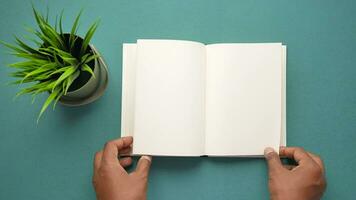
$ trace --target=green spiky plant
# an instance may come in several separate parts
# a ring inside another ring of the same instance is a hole
[[[60,98],[67,93],[74,81],[78,78],[81,73],[90,73],[89,75],[94,76],[93,69],[88,64],[101,56],[90,50],[89,43],[98,26],[99,21],[94,22],[88,30],[83,39],[76,35],[79,21],[82,11],[77,15],[74,22],[70,33],[64,33],[62,28],[63,10],[61,13],[57,24],[58,15],[56,18],[55,27],[51,26],[48,19],[48,10],[46,17],[42,15],[33,7],[33,13],[39,29],[27,28],[27,31],[34,35],[38,39],[29,38],[37,47],[32,47],[17,37],[15,36],[16,45],[14,45],[4,42],[0,42],[5,46],[11,50],[11,54],[17,57],[24,59],[23,61],[11,64],[8,66],[17,70],[9,75],[18,79],[12,84],[24,84],[27,86],[16,94],[16,97],[25,94],[31,94],[33,99],[32,102],[34,102],[36,96],[41,93],[48,93],[49,95],[42,107],[37,118],[37,122],[50,104],[53,103],[53,109]],[[82,41],[78,44],[78,38]]]

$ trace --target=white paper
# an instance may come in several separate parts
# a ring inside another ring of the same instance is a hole
[[[249,156],[262,155],[265,147],[279,148],[281,133],[281,116],[282,112],[281,108],[282,74],[282,49],[281,44],[218,44],[206,46],[207,54],[206,117],[206,154],[216,156]]]
[[[281,135],[280,146],[287,146],[286,120],[286,79],[287,53],[287,48],[284,44],[282,47],[282,122]]]
[[[137,44],[123,44],[123,75],[121,136],[134,136],[134,154],[141,154],[175,156],[197,156],[201,155],[220,156],[259,156],[263,154],[264,147],[269,146],[277,149],[279,145],[286,146],[286,47],[279,44],[217,44],[204,46],[200,43],[184,41],[164,40],[139,40]]]
[[[122,84],[122,97],[121,130],[121,137],[128,136],[133,136],[134,122],[134,115],[135,111],[134,107],[135,101],[135,87],[136,65],[136,44],[123,44],[123,61]]]
[[[206,61],[205,46],[200,43],[185,41],[163,40],[138,40],[137,45],[137,62],[135,98],[134,135],[133,153],[138,154],[180,156],[195,156],[204,154],[204,132],[205,124],[204,120],[205,112],[205,71]]]

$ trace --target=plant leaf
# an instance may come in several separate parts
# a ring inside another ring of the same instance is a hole
[[[95,54],[91,56],[86,59],[84,63],[89,63],[91,61],[100,57],[100,55]]]
[[[64,40],[63,29],[63,24],[62,23],[64,10],[62,10],[60,16],[59,22],[59,26],[60,34],[63,40]]]
[[[75,73],[68,77],[66,84],[65,91],[64,89],[64,94],[66,95],[69,88],[74,81],[75,80],[79,77],[80,73],[77,69],[77,71]]]
[[[92,53],[88,53],[84,55],[81,57],[81,63],[85,63],[85,61],[91,54]]]
[[[53,111],[55,109],[56,105],[60,98],[61,97],[62,97],[64,93],[62,90],[58,96],[57,94],[57,98],[56,96],[54,103],[53,104]]]
[[[18,71],[10,73],[9,76],[17,78],[21,78],[25,77],[28,72],[33,70],[24,70],[22,71]]]
[[[7,43],[3,41],[0,41],[1,44],[8,48],[13,50],[18,53],[28,53],[26,51],[19,48],[14,45]]]
[[[72,58],[76,58],[73,56],[71,56],[73,55],[67,52],[62,50],[55,47],[49,47],[49,49],[51,49],[55,51],[61,55],[64,56]]]
[[[31,54],[27,52],[25,53],[13,53],[11,54],[18,57],[25,58],[31,60],[42,60],[46,59],[43,55],[37,54]]]
[[[87,71],[88,72],[95,78],[95,75],[93,71],[87,64],[83,64],[81,67],[82,72],[83,71]]]
[[[34,5],[32,5],[33,12],[37,23],[38,24],[42,23],[41,22],[40,16],[36,9],[35,10]]]
[[[65,71],[71,67],[74,67],[71,65],[63,67],[62,67],[51,73],[50,76],[54,75],[55,74],[60,73]]]
[[[49,38],[50,38],[54,41],[56,41],[57,47],[59,47],[63,49],[65,49],[65,47],[64,43],[65,43],[62,39],[60,35],[57,33],[55,29],[54,29],[50,26],[46,26],[45,29],[48,32],[46,32]]]
[[[56,99],[57,96],[58,98],[59,90],[57,89],[53,90],[52,92],[46,100],[42,107],[38,117],[37,119],[37,123],[38,123],[40,118],[44,112],[53,100]]]
[[[32,82],[32,80],[26,80],[24,81],[20,80],[16,80],[18,81],[14,81],[7,84],[10,85],[18,85],[19,84]]]
[[[75,36],[74,39],[71,44],[69,48],[70,50],[70,52],[74,52],[76,50],[73,49],[76,42],[79,37],[77,36]]]
[[[43,44],[38,41],[32,38],[30,38],[30,37],[25,35],[24,38],[32,42],[38,46],[39,47]]]
[[[37,69],[32,71],[25,76],[22,81],[26,80],[27,78],[31,76],[35,76],[48,71],[52,70],[52,68],[45,67],[41,67]]]
[[[38,83],[29,87],[23,89],[19,92],[17,93],[15,97],[21,96],[21,95],[29,93],[33,93],[40,89],[48,88],[47,86],[52,84],[52,81],[44,81],[46,82]]]
[[[55,22],[55,27],[54,29],[57,33],[58,27],[58,15],[56,15]]]
[[[46,14],[46,18],[45,22],[48,23],[49,19],[49,7],[47,4],[47,7],[46,12],[47,10]]]
[[[90,41],[96,30],[99,24],[99,21],[97,21],[93,23],[86,34],[83,41],[80,52],[80,55],[83,55],[86,51]]]
[[[30,61],[22,61],[24,62],[19,62],[10,64],[8,65],[9,67],[18,68],[22,69],[35,68],[34,66],[38,65],[37,64],[36,62]]]
[[[38,50],[35,49],[26,44],[17,37],[15,37],[15,39],[17,43],[21,48],[30,53],[35,54],[39,53]]]
[[[75,35],[78,28],[78,25],[80,17],[82,14],[83,10],[81,10],[76,17],[71,30],[69,40],[70,51],[72,52],[72,48],[73,48],[75,42],[74,38],[76,37]]]
[[[64,72],[56,81],[54,85],[52,90],[54,90],[56,87],[58,85],[64,80],[76,71],[76,67],[72,66],[70,67],[65,71]]]

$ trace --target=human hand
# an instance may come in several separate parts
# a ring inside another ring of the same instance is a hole
[[[123,158],[119,160],[118,157],[121,154],[125,154],[129,153],[133,139],[132,137],[124,137],[119,139],[110,141],[105,144],[104,150],[100,151],[95,154],[94,167],[93,183],[98,200],[145,200],[146,198],[148,176],[151,163],[151,156],[142,156],[139,160],[135,171],[129,174],[128,174],[124,168],[132,164],[132,158],[130,157]]]
[[[325,172],[322,160],[317,156],[298,147],[281,147],[279,152],[280,156],[294,159],[298,164],[297,166],[283,165],[277,153],[271,148],[265,148],[265,158],[266,158],[269,170],[269,184],[270,198],[273,200],[319,200],[324,192],[326,187]]]

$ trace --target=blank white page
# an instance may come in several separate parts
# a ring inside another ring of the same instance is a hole
[[[282,98],[281,94],[282,74],[282,48],[281,44],[275,44],[219,44],[206,46],[207,56],[206,117],[206,154],[214,156],[258,156],[263,155],[264,147],[272,147],[278,150],[280,144],[281,130],[281,102]]]
[[[133,136],[134,123],[135,89],[136,63],[136,58],[137,54],[136,49],[137,44],[123,44],[123,64],[122,69],[123,67],[122,78],[122,97],[121,130],[121,137],[128,136]]]
[[[286,102],[286,78],[287,54],[287,46],[283,45],[282,48],[282,118],[281,131],[281,135],[280,146],[285,146],[287,145],[286,120],[286,107],[287,109]]]
[[[204,154],[205,102],[205,96],[206,60],[205,45],[195,42],[167,40],[138,40],[137,47],[136,92],[135,98],[134,133],[133,154],[139,154],[158,155],[181,156],[196,156]]]

